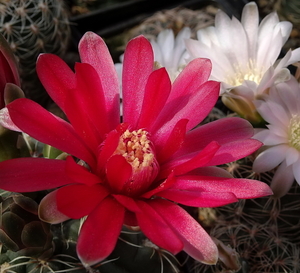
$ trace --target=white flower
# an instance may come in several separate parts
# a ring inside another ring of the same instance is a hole
[[[184,27],[178,34],[175,39],[173,30],[169,29],[166,29],[159,33],[156,40],[150,40],[154,53],[154,60],[159,63],[160,66],[165,67],[172,81],[174,81],[179,74],[186,65],[187,61],[190,57],[185,47],[185,40],[191,38],[191,31],[189,27]]]
[[[273,169],[279,165],[271,182],[271,187],[276,197],[281,197],[287,193],[295,179],[300,185],[300,88],[298,83],[293,76],[289,81],[277,85],[272,87],[269,94],[264,101],[260,100],[256,101],[255,104],[260,115],[268,122],[267,129],[262,129],[253,136],[264,143],[263,151],[258,156],[255,160],[253,166],[253,170],[258,173],[268,171]]]
[[[289,51],[281,61],[276,62],[282,47],[288,38],[292,28],[292,23],[285,21],[279,23],[278,14],[274,12],[265,17],[259,25],[259,15],[257,6],[253,1],[244,6],[240,23],[234,16],[231,20],[224,12],[220,11],[216,14],[215,25],[198,31],[197,33],[198,41],[190,39],[186,41],[186,48],[193,58],[199,57],[211,59],[213,65],[212,74],[212,79],[222,82],[221,93],[225,98],[224,103],[230,108],[243,116],[255,114],[255,109],[252,102],[255,99],[261,98],[273,84],[289,80],[290,74],[286,67],[300,60],[300,48],[293,51]]]

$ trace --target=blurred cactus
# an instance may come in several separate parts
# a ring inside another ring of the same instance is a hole
[[[49,255],[48,253],[53,251],[52,239],[52,235],[50,231],[50,225],[39,220],[38,215],[38,204],[32,199],[21,194],[11,193],[6,196],[0,198],[1,201],[0,206],[0,242],[2,245],[2,250],[4,253],[9,250],[18,253],[18,255],[37,256]]]
[[[70,30],[67,13],[64,8],[64,2],[59,0],[17,0],[11,1],[5,0],[0,2],[0,33],[5,37],[13,51],[19,60],[20,66],[20,73],[22,81],[22,85],[27,97],[40,101],[44,95],[38,85],[38,79],[35,72],[35,65],[37,57],[41,53],[53,53],[62,56],[65,52],[67,48],[70,35]]]
[[[300,273],[300,262],[299,258],[300,250],[300,223],[299,219],[300,203],[300,187],[296,182],[287,195],[279,199],[272,197],[263,197],[258,199],[242,200],[235,204],[222,207],[216,209],[217,219],[211,227],[210,235],[218,239],[225,245],[236,251],[239,256],[241,267],[240,271],[235,271],[234,268],[226,266],[221,260],[216,266],[206,266],[201,264],[197,264],[195,272],[203,272],[223,273],[228,272],[251,273],[263,272],[290,273]],[[269,184],[273,176],[274,172],[270,172],[258,174],[252,171],[252,167],[253,157],[249,157],[229,164],[225,167],[233,176],[261,180]]]
[[[33,273],[60,272],[64,272],[83,273],[87,272],[94,273],[98,272],[105,273],[138,273],[142,272],[147,273],[179,273],[178,263],[174,256],[168,252],[159,248],[153,244],[140,232],[135,232],[124,229],[112,254],[105,260],[89,268],[85,268],[78,259],[76,252],[76,244],[78,237],[78,233],[84,220],[70,220],[58,225],[50,225],[43,222],[38,219],[37,212],[38,204],[31,198],[22,194],[10,193],[2,191],[0,194],[0,206],[1,210],[0,221],[0,273],[24,273],[29,272]],[[43,196],[30,196],[39,199]]]
[[[141,34],[150,39],[155,39],[161,31],[167,29],[171,29],[174,31],[175,35],[181,30],[185,27],[190,27],[192,31],[192,38],[195,38],[197,30],[207,27],[214,24],[214,16],[218,9],[211,5],[209,5],[204,8],[200,10],[193,10],[185,8],[176,8],[155,13],[155,14],[147,19],[141,24],[130,31],[126,40],[128,40]]]

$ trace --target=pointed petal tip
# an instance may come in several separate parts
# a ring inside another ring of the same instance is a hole
[[[40,219],[45,222],[52,224],[58,224],[70,219],[69,217],[65,215],[58,211],[57,207],[56,198],[56,192],[58,191],[53,191],[44,197],[41,202],[38,209],[38,214]]]

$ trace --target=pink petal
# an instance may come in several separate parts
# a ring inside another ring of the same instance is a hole
[[[57,201],[56,196],[57,190],[55,190],[45,196],[41,201],[39,205],[38,214],[40,219],[45,222],[53,224],[57,224],[65,221],[70,219],[69,217],[60,212],[57,208]]]
[[[250,138],[253,136],[254,132],[252,125],[246,120],[241,118],[232,117],[228,117],[217,120],[198,127],[192,130],[187,133],[185,141],[181,150],[179,154],[184,154],[193,152],[204,148],[208,144],[212,141],[217,141],[221,145],[231,142],[244,139]]]
[[[215,104],[219,96],[219,92],[220,88],[219,83],[211,81],[207,81],[211,71],[211,62],[207,59],[195,59],[189,63],[177,78],[172,87],[172,90],[165,107],[159,116],[158,119],[153,128],[155,131],[164,126],[172,127],[180,119],[184,119],[186,118],[190,120],[187,130],[189,130],[201,122],[208,114]],[[160,132],[161,135],[164,132]]]
[[[150,43],[147,39],[142,36],[138,36],[130,41],[127,46],[124,54],[123,69],[123,77],[122,81],[123,91],[123,96],[124,122],[131,124],[135,129],[137,126],[137,124],[141,111],[145,93],[145,89],[148,79],[148,78],[153,70],[154,60],[152,47]]]
[[[76,88],[72,93],[72,99],[67,100],[65,103],[65,111],[69,121],[78,133],[88,144],[93,149],[97,149],[98,145],[102,142],[106,134],[117,126],[116,124],[109,123],[109,115],[106,111],[105,104],[105,98],[103,92],[101,83],[97,73],[91,65],[87,64],[83,64],[77,63],[75,67],[76,73]]]
[[[108,161],[106,165],[106,171],[107,181],[113,193],[120,193],[123,188],[128,181],[130,181],[130,179],[132,175],[132,167],[122,155],[113,155]]]
[[[229,143],[222,145],[210,162],[206,165],[208,166],[219,165],[238,160],[247,156],[258,150],[262,145],[262,143],[261,142],[254,139],[245,139],[247,140],[234,141],[236,142]]]
[[[176,79],[174,83],[173,82],[172,92],[168,100],[168,102],[182,97],[182,94],[189,94],[193,93],[197,91],[201,85],[208,81],[211,73],[212,65],[211,61],[209,59],[201,58],[197,58],[188,63],[188,64]]]
[[[164,191],[157,193],[157,195],[170,200],[187,206],[200,207],[214,207],[223,206],[238,201],[237,197],[233,193],[229,192],[204,192],[183,190],[177,190],[169,189]]]
[[[169,173],[173,171],[176,176],[181,175],[188,172],[193,170],[194,169],[204,166],[209,162],[210,162],[213,157],[220,147],[217,142],[212,142],[206,146],[202,151],[194,153],[195,154],[190,155],[171,161],[161,166],[161,170],[159,174],[159,178],[161,178],[166,177]]]
[[[155,244],[160,247],[169,251],[174,254],[176,254],[182,250],[183,245],[180,239],[178,239],[178,235],[171,229],[169,225],[162,216],[157,213],[152,207],[152,206],[142,201],[137,201],[137,203],[140,208],[142,212],[136,213],[136,217],[139,225],[144,234]]]
[[[94,157],[83,141],[78,136],[70,124],[47,111],[36,103],[28,99],[22,98],[24,99],[18,99],[7,105],[11,119],[23,132],[27,133],[34,138],[44,143],[55,147],[58,149],[71,154],[85,161],[92,166],[94,163]]]
[[[88,217],[82,226],[78,240],[77,247],[77,253],[80,259],[85,267],[95,264],[101,261],[107,257],[113,250],[115,246],[123,224],[125,211],[124,207],[120,205],[117,201],[111,198],[105,198],[97,207]]]
[[[178,121],[168,137],[168,138],[161,143],[157,143],[154,139],[157,155],[157,159],[161,164],[165,161],[170,157],[179,149],[180,149],[184,141],[186,134],[186,126],[188,122],[188,120],[187,119],[183,119]]]
[[[69,155],[66,160],[66,172],[69,178],[73,180],[75,182],[80,184],[84,184],[90,186],[101,183],[102,182],[98,176],[92,173],[85,167],[81,166],[75,162],[73,158]]]
[[[38,58],[36,66],[37,73],[41,82],[47,91],[47,92],[57,105],[65,112],[65,102],[72,97],[72,92],[75,88],[75,74],[63,60],[57,56],[52,54],[41,54]]]
[[[151,131],[151,127],[164,106],[167,100],[171,90],[171,82],[169,78],[168,74],[165,68],[161,68],[152,72],[149,77],[145,89],[145,93],[143,103],[141,110],[140,117],[138,121],[137,128],[145,128],[149,131]]]
[[[111,125],[118,123],[120,118],[119,115],[119,86],[118,77],[114,65],[113,61],[106,45],[102,38],[96,34],[92,32],[86,32],[80,41],[79,46],[79,50],[80,56],[82,63],[87,63],[94,67],[99,76],[103,90],[104,90],[106,103],[106,111],[108,114]]]
[[[154,209],[166,220],[173,230],[182,241],[184,244],[184,251],[188,253],[191,257],[203,263],[210,264],[216,264],[218,257],[218,251],[216,246],[209,235],[206,232],[187,212],[177,205],[170,202],[166,200],[160,199],[156,199],[149,202]]]
[[[56,188],[73,182],[67,175],[65,172],[65,161],[59,160],[39,158],[18,158],[4,161],[0,163],[0,188],[8,191],[17,192],[30,192]]]
[[[73,185],[69,185],[58,189],[56,193],[57,203],[57,208],[60,212],[69,217],[75,219],[79,219],[85,216],[90,214],[103,199],[109,195],[109,193],[101,184],[96,184],[92,186],[88,186],[80,184]]]
[[[260,197],[270,195],[272,195],[272,192],[269,186],[265,183],[256,180],[235,178],[228,178],[216,177],[204,176],[186,175],[183,176],[177,177],[176,181],[177,182],[173,184],[172,189],[182,190],[186,191],[203,192],[203,191],[210,192],[217,192],[221,193],[228,192],[233,193],[237,198],[241,199],[247,199]]]
[[[108,132],[114,129],[119,123],[119,118],[114,124],[114,119],[111,118],[112,113],[109,112],[106,108],[106,102],[107,94],[104,92],[106,91],[103,87],[103,80],[98,77],[97,71],[93,67],[88,64],[82,63],[77,63],[75,67],[77,84],[77,87],[81,93],[79,93],[78,99],[81,99],[83,103],[82,108],[86,108],[87,115],[88,115],[97,130],[99,130],[102,137]],[[118,114],[119,106],[116,110]]]
[[[186,130],[190,130],[199,124],[209,113],[214,106],[219,96],[220,83],[212,81],[208,81],[197,88],[193,93],[189,94],[183,93],[181,97],[166,104],[163,110],[159,116],[152,130],[156,133],[152,136],[160,141],[164,138],[180,119],[189,119]],[[182,89],[188,93],[190,86],[186,85],[187,90]]]

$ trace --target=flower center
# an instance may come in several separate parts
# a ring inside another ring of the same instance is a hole
[[[115,154],[119,154],[126,158],[127,162],[130,163],[135,170],[151,165],[154,160],[154,155],[152,150],[150,147],[151,142],[147,137],[147,132],[141,129],[131,132],[127,130],[121,135],[118,146],[116,150]]]
[[[298,115],[293,115],[290,121],[289,128],[289,144],[293,147],[300,151],[300,116]]]
[[[123,156],[132,167],[132,178],[126,189],[127,194],[138,194],[148,189],[151,184],[157,175],[159,168],[152,146],[152,142],[148,139],[148,132],[142,129],[131,131],[127,129],[120,137],[118,146],[114,154],[118,154]]]
[[[251,60],[250,59],[248,63],[246,69],[242,69],[242,68],[239,64],[235,64],[233,65],[235,72],[235,74],[229,78],[228,83],[234,86],[237,86],[242,85],[245,80],[252,81],[256,83],[257,84],[259,84],[262,78],[262,70],[257,68],[257,67],[253,61]]]

